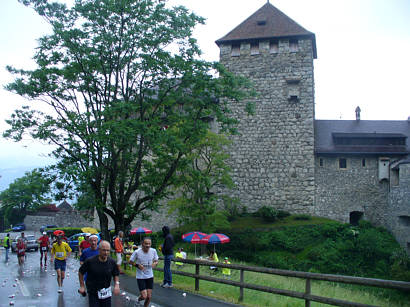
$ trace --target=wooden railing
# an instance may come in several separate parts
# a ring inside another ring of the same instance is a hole
[[[195,265],[195,274],[176,270],[172,270],[172,274],[175,274],[195,278],[195,291],[199,291],[199,280],[204,280],[239,287],[239,301],[242,302],[244,297],[244,289],[250,289],[264,292],[292,297],[305,300],[305,306],[310,307],[311,301],[338,306],[353,306],[368,307],[374,305],[369,305],[342,300],[333,298],[314,295],[311,292],[311,280],[316,280],[341,283],[352,284],[384,288],[396,289],[406,291],[410,291],[410,282],[386,280],[338,275],[303,272],[242,265],[218,263],[205,260],[178,259],[176,261]],[[300,292],[247,283],[244,280],[245,271],[254,272],[305,279],[305,292]],[[240,271],[240,282],[236,281],[208,276],[204,275],[200,275],[200,266],[212,266],[231,269]],[[163,272],[163,268],[155,268],[155,270]]]

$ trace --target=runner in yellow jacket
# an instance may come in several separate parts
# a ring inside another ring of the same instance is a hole
[[[57,242],[53,244],[51,251],[51,262],[55,257],[54,263],[55,269],[57,273],[58,291],[58,294],[62,292],[63,281],[65,277],[66,263],[67,258],[71,255],[71,251],[72,251],[70,247],[67,243],[62,241],[62,236],[58,236],[57,238]]]

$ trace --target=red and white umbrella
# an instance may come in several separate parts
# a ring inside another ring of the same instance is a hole
[[[207,234],[202,232],[194,231],[195,232],[190,232],[182,235],[182,240],[186,242],[189,242],[195,244],[195,259],[196,257],[196,244],[200,242],[203,237],[207,236]]]
[[[141,240],[141,235],[144,234],[151,234],[152,232],[153,231],[147,228],[141,227],[137,227],[139,228],[135,228],[131,229],[130,233],[131,235],[140,234],[140,242]]]
[[[200,241],[201,244],[214,244],[214,252],[215,250],[215,244],[221,244],[228,243],[230,242],[230,238],[224,234],[216,233],[212,233],[202,238]]]

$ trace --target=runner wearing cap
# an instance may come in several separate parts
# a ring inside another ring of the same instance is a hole
[[[43,234],[37,241],[40,245],[40,264],[41,268],[43,265],[43,255],[44,257],[44,265],[46,268],[47,264],[47,257],[49,244],[50,242],[46,232],[43,232]]]
[[[66,264],[66,260],[70,255],[72,250],[71,249],[69,245],[65,242],[63,242],[62,236],[57,236],[57,242],[53,244],[53,246],[51,250],[51,260],[53,260],[53,256],[55,258],[54,263],[55,269],[57,273],[58,291],[60,294],[62,291],[63,281],[65,277]]]
[[[84,250],[90,247],[91,245],[89,241],[90,235],[91,234],[86,234],[85,237],[85,239],[81,241],[81,244],[79,240],[79,256],[81,257],[82,254]]]
[[[91,257],[99,254],[98,245],[98,236],[94,235],[91,235],[89,238],[90,247],[83,250],[81,255],[80,258],[80,265],[82,265],[85,261],[87,259]]]

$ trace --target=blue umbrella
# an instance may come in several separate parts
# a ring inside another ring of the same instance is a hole
[[[196,257],[196,244],[201,242],[201,239],[208,235],[205,233],[195,231],[193,232],[187,233],[182,235],[182,240],[186,242],[194,243],[195,245],[195,259]]]

